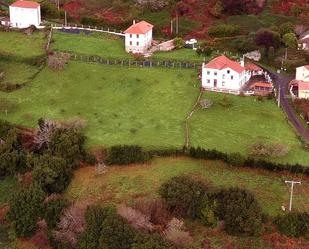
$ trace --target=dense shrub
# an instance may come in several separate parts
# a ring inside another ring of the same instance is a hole
[[[198,216],[201,221],[205,226],[210,227],[216,227],[218,222],[218,218],[215,213],[215,211],[217,207],[217,201],[212,198],[207,197],[209,196],[205,196],[200,200],[199,212]]]
[[[5,120],[1,120],[0,118],[0,139],[4,139],[7,135],[9,131],[13,128],[15,127],[10,123]]]
[[[166,239],[170,241],[175,245],[181,247],[189,246],[192,242],[192,238],[189,232],[185,230],[184,223],[183,221],[176,218],[173,218],[168,224],[167,228],[166,229],[163,233]]]
[[[225,24],[218,24],[220,25],[213,26],[209,28],[208,32],[209,36],[214,37],[228,37],[238,35],[240,34],[240,27],[235,25]]]
[[[39,185],[40,185],[43,190],[48,193],[59,193],[65,190],[69,183],[72,177],[73,172],[71,167],[65,159],[47,154],[41,156],[33,158],[29,163],[33,168],[33,181]]]
[[[49,229],[51,229],[55,228],[57,224],[60,220],[60,218],[65,207],[66,208],[68,205],[68,201],[64,199],[59,198],[57,199],[53,199],[44,203],[43,212],[43,217],[45,220]]]
[[[182,176],[178,176],[172,178],[166,182],[160,187],[159,192],[160,196],[165,200],[170,211],[174,214],[178,216],[185,216],[193,218],[197,218],[199,212],[200,202],[202,198],[206,195],[207,187],[203,182],[191,179],[190,177]]]
[[[114,164],[125,165],[123,164],[139,163],[143,163],[147,162],[150,158],[150,156],[148,152],[144,151],[143,150],[140,146],[134,145],[119,145],[115,146],[112,146],[108,152],[108,156],[106,160],[106,163],[110,165]]]
[[[85,153],[84,145],[85,141],[85,137],[80,131],[75,129],[57,128],[52,134],[49,141],[48,146],[47,152],[57,157],[61,157],[65,159],[73,168],[79,165],[79,161],[84,157]]]
[[[49,68],[55,71],[59,71],[64,69],[66,64],[67,64],[70,58],[70,55],[66,53],[60,52],[56,52],[58,53],[52,53],[48,55],[48,57],[47,64]]]
[[[30,188],[17,191],[12,198],[9,203],[10,205],[10,209],[7,218],[11,221],[14,228],[15,232],[18,237],[27,237],[33,235],[37,228],[37,222],[39,218],[42,213],[43,207],[43,203],[45,196],[44,192],[39,186],[32,185]]]
[[[24,151],[23,152],[21,137],[15,128],[9,129],[8,124],[4,124],[1,132],[5,136],[1,137],[2,143],[0,143],[0,176],[12,175],[18,172],[23,172],[27,169],[26,164],[26,155]]]
[[[275,223],[277,226],[280,232],[284,234],[292,237],[309,236],[309,213],[305,212],[302,213],[298,212],[290,212],[290,213],[280,216],[279,216],[275,219]]]
[[[270,47],[278,48],[280,45],[280,37],[279,33],[273,31],[269,29],[260,29],[256,34],[256,36],[255,41],[258,46],[264,47],[266,51],[266,56]]]
[[[309,176],[309,167],[297,164],[292,165],[288,164],[282,164],[269,161],[261,159],[257,159],[252,157],[242,158],[244,157],[239,157],[240,163],[233,159],[233,164],[230,164],[232,166],[243,166],[253,168],[260,168],[271,171],[282,171],[287,170],[293,173],[301,173]],[[216,150],[212,150],[204,149],[200,147],[190,147],[189,151],[188,151],[187,155],[194,158],[204,159],[217,160],[221,160],[227,163],[230,163],[231,156],[234,157],[233,154],[224,153]]]
[[[131,249],[175,249],[174,247],[165,241],[164,241],[160,235],[154,234],[151,235],[147,234],[139,234],[136,236],[136,240],[132,245]]]
[[[183,47],[184,45],[185,44],[183,39],[179,37],[177,37],[173,40],[173,44],[175,47],[175,49],[179,49]]]
[[[262,219],[262,215],[261,208],[256,200],[252,194],[248,191],[236,188],[229,188],[231,189],[221,190],[217,195],[217,200],[218,204],[217,207],[216,212],[219,218],[223,219],[225,223],[225,228],[228,233],[235,235],[255,235],[261,232]]]

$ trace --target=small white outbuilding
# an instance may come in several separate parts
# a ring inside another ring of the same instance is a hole
[[[39,27],[41,22],[41,15],[40,4],[36,2],[19,0],[15,2],[9,6],[10,18],[10,25],[11,27],[20,28],[27,28],[33,25],[37,27]]]

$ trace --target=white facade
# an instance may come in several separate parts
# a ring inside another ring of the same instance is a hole
[[[127,52],[136,53],[144,53],[151,47],[152,43],[153,25],[150,24],[144,21],[142,21],[137,23],[136,24],[134,20],[133,25],[131,25],[125,32],[124,30],[125,38],[125,48]]]
[[[127,52],[136,53],[143,53],[147,51],[151,46],[152,42],[152,29],[150,30],[144,34],[125,34],[125,47]]]
[[[296,68],[296,80],[301,81],[309,81],[309,65],[305,66],[303,66]]]
[[[34,7],[29,7],[25,4],[21,4],[20,6],[14,6],[14,4],[13,4],[9,7],[10,15],[10,26],[18,28],[27,28],[33,25],[37,27],[39,27],[41,22],[41,15],[40,6],[39,4],[36,8]],[[23,1],[18,1],[21,2],[25,2]]]
[[[250,79],[250,73],[246,71],[244,67],[238,63],[231,60],[224,56],[221,56],[216,58],[207,64],[203,64],[202,69],[202,87],[207,89],[208,88],[214,88],[226,90],[240,90],[243,85]]]

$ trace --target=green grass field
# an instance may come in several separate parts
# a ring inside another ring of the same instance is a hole
[[[117,203],[128,202],[137,197],[146,196],[157,196],[157,191],[161,184],[174,176],[183,175],[191,175],[195,177],[203,179],[214,187],[243,187],[251,191],[256,197],[265,212],[271,216],[281,213],[281,205],[287,206],[289,199],[289,193],[288,189],[284,183],[285,177],[278,174],[260,170],[236,169],[228,166],[221,162],[217,161],[194,160],[186,158],[159,158],[154,160],[148,165],[137,165],[122,167],[119,166],[109,167],[106,174],[97,176],[94,167],[90,167],[82,168],[76,171],[72,182],[68,188],[65,195],[70,199],[82,201],[88,199],[102,201],[109,201]],[[309,205],[306,201],[309,197],[309,193],[306,187],[307,178],[303,178],[303,185],[295,187],[294,207],[303,211],[309,211]]]
[[[0,72],[5,72],[5,75],[3,79],[0,83],[22,83],[28,81],[38,70],[38,68],[24,63],[6,62],[0,60]]]
[[[60,51],[66,51],[84,54],[89,55],[96,55],[101,56],[105,58],[126,59],[134,58],[125,51],[123,39],[115,35],[104,34],[94,33],[86,35],[84,33],[78,34],[72,34],[64,33],[56,30],[53,34],[53,42],[51,46],[52,49]]]
[[[305,165],[309,165],[309,152],[302,148],[302,144],[297,138],[292,127],[286,122],[285,115],[277,106],[275,100],[269,100],[259,101],[254,97],[242,97],[230,95],[226,95],[232,107],[223,107],[220,103],[225,95],[206,92],[202,98],[211,99],[214,103],[212,107],[208,109],[200,109],[194,113],[190,122],[190,137],[191,141],[194,146],[202,146],[208,148],[215,148],[221,151],[234,152],[239,152],[243,154],[248,154],[251,146],[257,141],[264,141],[268,143],[281,143],[287,145],[290,150],[287,155],[279,159],[273,160],[284,162],[297,162]]]
[[[44,41],[45,34],[42,32],[35,32],[29,36],[21,32],[0,32],[0,54],[13,55],[18,57],[27,58],[43,55],[45,51],[44,52],[45,39]]]
[[[169,60],[184,61],[197,63],[201,64],[204,60],[204,57],[202,56],[198,56],[196,52],[197,51],[195,51],[191,49],[187,49],[183,48],[183,49],[174,50],[169,52],[155,52],[151,58],[155,60]],[[207,61],[210,58],[206,58]]]
[[[87,126],[85,132],[88,139],[88,146],[109,146],[117,144],[138,144],[148,149],[161,148],[181,148],[184,143],[184,121],[198,94],[199,84],[196,71],[187,69],[183,70],[177,69],[123,67],[77,62],[71,62],[63,72],[55,72],[45,67],[32,83],[21,89],[11,93],[0,93],[0,97],[8,98],[18,106],[8,114],[0,113],[0,117],[16,123],[34,127],[38,119],[42,117],[49,119],[63,120],[77,117],[86,120]],[[189,124],[191,145],[213,148],[229,152],[240,152],[247,156],[249,147],[258,140],[264,140],[268,142],[278,142],[288,145],[290,149],[289,154],[282,158],[273,160],[284,162],[309,164],[309,153],[303,149],[294,132],[285,120],[284,115],[274,101],[257,102],[255,97],[246,97],[228,96],[232,101],[232,108],[226,109],[217,103],[222,99],[223,94],[206,93],[204,97],[214,99],[214,106],[206,110],[196,110]]]

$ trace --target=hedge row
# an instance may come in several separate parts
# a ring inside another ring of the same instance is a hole
[[[188,152],[187,155],[193,158],[207,159],[216,160],[221,160],[232,166],[240,166],[254,168],[259,168],[271,171],[284,171],[286,170],[292,173],[301,173],[309,176],[309,166],[305,166],[298,164],[285,164],[272,162],[264,159],[259,159],[251,157],[245,157],[238,153],[232,153],[230,154],[218,151],[214,149],[213,150],[205,149],[199,147],[195,148],[196,147],[191,147]]]

